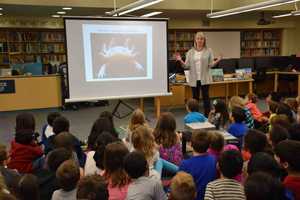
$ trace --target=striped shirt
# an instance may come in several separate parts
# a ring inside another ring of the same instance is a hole
[[[240,183],[233,179],[229,179],[225,178],[226,179],[218,179],[209,183],[206,188],[206,190],[204,200],[246,200],[243,187]]]

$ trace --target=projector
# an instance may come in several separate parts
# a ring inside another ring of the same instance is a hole
[[[267,25],[271,24],[271,21],[266,19],[263,11],[261,14],[261,18],[257,21],[257,25]]]

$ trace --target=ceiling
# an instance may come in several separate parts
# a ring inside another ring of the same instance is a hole
[[[198,6],[194,6],[194,9],[192,4],[190,5],[191,2],[200,1],[198,0],[165,0],[164,2],[160,3],[161,5],[157,8],[153,6],[146,10],[142,10],[132,13],[133,16],[140,16],[146,13],[153,11],[162,11],[164,12],[156,17],[165,17],[178,19],[183,18],[187,19],[190,18],[198,18],[202,19],[206,18],[206,14],[210,12],[208,8],[211,5],[206,5],[199,9],[195,9]],[[0,7],[4,8],[2,9],[3,16],[12,17],[18,16],[39,17],[49,17],[54,14],[58,11],[61,11],[63,6],[37,5],[6,4],[1,3],[4,2],[12,2],[10,1],[1,0]],[[67,11],[67,15],[76,16],[105,16],[105,11],[112,11],[112,0],[98,0],[98,2],[102,2],[103,5],[99,5],[99,7],[76,7],[72,6],[73,9],[71,11]],[[231,16],[222,19],[255,19],[260,17],[262,11],[257,11],[259,12],[254,12]],[[293,6],[283,6],[280,10],[277,6],[275,10],[266,10],[266,18],[271,18],[271,16],[279,14],[286,13],[291,10],[293,10]],[[214,3],[217,4],[213,7],[224,7],[223,3]],[[225,0],[228,2],[240,2],[242,1],[236,0]],[[90,5],[93,0],[87,0],[88,3],[85,5]],[[82,1],[74,0],[74,5],[77,5],[76,2],[84,2]],[[180,5],[174,9],[174,3]],[[207,2],[211,2],[208,0],[201,0],[201,2]],[[215,2],[220,2],[224,0],[215,0]],[[126,1],[130,3],[131,1],[126,0],[122,0],[122,2]],[[168,1],[170,6],[165,5]],[[66,1],[60,1],[63,2],[70,2],[70,0]],[[63,4],[67,6],[70,6],[70,4]],[[42,0],[41,2],[46,2],[48,1]],[[30,2],[29,1],[21,1],[24,2]],[[116,1],[120,3],[120,0]],[[185,4],[181,2],[186,2]],[[168,9],[170,7],[173,9]],[[252,0],[252,2],[256,0]]]

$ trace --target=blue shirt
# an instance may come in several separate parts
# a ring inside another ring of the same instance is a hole
[[[200,122],[204,122],[207,121],[207,118],[202,114],[198,112],[189,112],[184,118],[184,122],[185,124],[190,123]]]
[[[248,129],[246,125],[247,124],[241,123],[233,123],[229,126],[228,131],[229,133],[234,136],[238,138],[239,138],[243,137],[246,133]]]
[[[183,160],[179,168],[179,171],[183,171],[192,175],[197,187],[197,196],[196,200],[203,200],[204,198],[205,190],[208,183],[216,179],[216,161],[214,157],[208,154],[207,154],[199,156],[195,156],[189,159],[185,160]]]

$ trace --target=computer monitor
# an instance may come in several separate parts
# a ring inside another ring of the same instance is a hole
[[[240,69],[247,68],[251,68],[253,70],[255,66],[255,62],[254,58],[240,58],[238,61],[238,68]]]
[[[235,69],[237,68],[237,59],[223,59],[219,62],[218,67],[218,68],[222,68],[225,75],[226,74],[235,73]]]
[[[262,70],[267,71],[268,69],[271,70],[272,68],[272,58],[270,57],[256,57],[255,60],[255,69],[258,70]]]
[[[279,70],[285,70],[292,65],[293,65],[293,58],[290,56],[276,56],[272,57],[272,67],[275,68]]]

